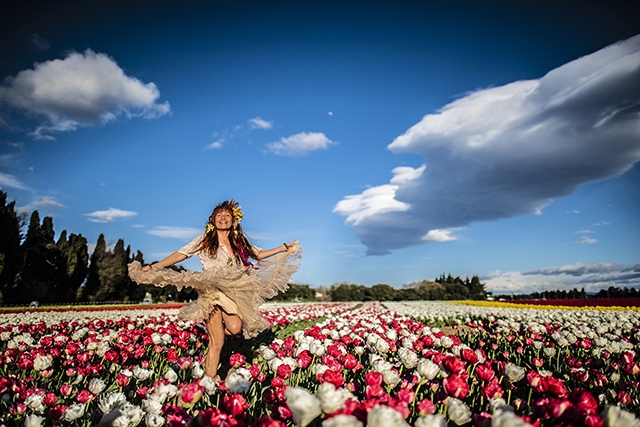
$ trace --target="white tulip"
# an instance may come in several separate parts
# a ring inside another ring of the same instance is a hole
[[[440,371],[439,366],[429,359],[424,358],[420,360],[417,365],[417,371],[420,376],[428,379],[429,380],[433,380]]]
[[[141,405],[143,410],[147,413],[161,415],[163,406],[162,402],[158,401],[154,399],[145,399],[142,403]]]
[[[637,419],[634,414],[623,409],[617,406],[612,405],[605,408],[601,415],[605,427],[640,427],[640,420]]]
[[[170,368],[164,375],[164,378],[171,383],[172,383],[176,382],[178,378],[177,374],[174,370]]]
[[[151,376],[153,372],[150,370],[142,368],[139,366],[135,366],[132,373],[137,380],[142,381],[146,380],[151,377]]]
[[[65,421],[73,421],[82,417],[85,412],[85,408],[83,404],[77,403],[69,406],[63,413],[61,418]]]
[[[92,378],[89,382],[87,388],[91,393],[95,395],[99,395],[106,387],[106,386],[105,382],[101,379],[97,378]]]
[[[398,411],[390,407],[386,406],[377,405],[367,413],[367,427],[408,427],[409,425]]]
[[[351,415],[340,414],[334,417],[324,420],[322,423],[322,427],[362,427],[362,423],[355,417]]]
[[[34,369],[38,371],[42,371],[48,369],[52,364],[52,356],[37,355],[35,359],[34,360]]]
[[[24,426],[27,427],[40,427],[43,425],[45,418],[39,416],[34,414],[30,414],[32,415],[27,416],[24,421]]]
[[[514,412],[507,410],[502,409],[504,408],[500,408],[493,412],[491,423],[491,427],[531,427],[531,424],[527,423],[520,417],[516,416]]]
[[[471,411],[464,402],[460,400],[455,398],[451,398],[448,404],[447,409],[447,415],[449,419],[457,425],[463,425],[471,421]]]
[[[345,407],[345,403],[349,398],[354,399],[355,398],[351,392],[343,388],[336,389],[333,384],[326,382],[318,386],[317,396],[320,401],[322,411],[327,414],[331,414]]]
[[[415,423],[415,427],[447,427],[447,421],[442,415],[438,414],[431,414],[424,417],[418,418]]]
[[[233,393],[243,393],[247,391],[250,387],[250,382],[241,375],[235,372],[231,372],[227,377],[225,381],[225,385],[227,389]]]
[[[298,426],[303,427],[312,421],[322,413],[320,402],[320,400],[307,390],[300,387],[288,387],[285,392],[285,399],[292,413],[294,423]]]
[[[149,413],[145,415],[145,423],[147,427],[162,427],[165,423],[165,418],[157,414],[151,414]]]

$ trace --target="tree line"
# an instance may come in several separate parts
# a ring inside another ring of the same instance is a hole
[[[154,300],[172,299],[187,300],[197,297],[197,292],[188,289],[178,292],[174,286],[160,288],[150,285],[138,285],[129,278],[127,265],[134,260],[144,263],[143,254],[139,251],[133,252],[120,238],[113,248],[109,247],[103,233],[98,238],[94,251],[89,255],[87,239],[80,234],[69,234],[63,229],[56,242],[52,218],[48,216],[41,220],[37,210],[32,212],[27,223],[26,216],[16,210],[15,201],[7,203],[7,194],[0,190],[0,271],[0,304],[27,304],[34,301],[45,304],[79,302],[126,301],[142,301],[148,292]],[[22,234],[26,224],[27,232]]]
[[[479,300],[486,299],[487,293],[477,275],[470,278],[452,277],[449,273],[446,277],[442,275],[433,281],[424,280],[406,285],[401,288],[395,288],[386,284],[379,284],[368,287],[347,283],[343,283],[332,286],[328,292],[331,301],[396,301],[419,300]]]
[[[622,288],[611,286],[609,288],[600,290],[594,294],[588,294],[584,288],[579,289],[575,288],[568,290],[551,290],[526,294],[506,295],[496,295],[495,299],[514,300],[558,300],[591,299],[614,298],[636,298],[640,297],[640,290],[626,287]]]

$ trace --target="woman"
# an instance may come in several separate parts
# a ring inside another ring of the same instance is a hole
[[[301,254],[301,249],[297,242],[285,243],[273,249],[263,250],[249,243],[240,225],[243,215],[240,207],[233,199],[216,205],[205,227],[205,233],[159,262],[142,267],[138,261],[129,265],[129,276],[139,284],[151,284],[159,286],[174,285],[180,290],[187,285],[198,290],[198,299],[182,308],[179,314],[185,320],[199,321],[204,318],[209,338],[209,347],[205,362],[206,374],[212,377],[216,376],[220,355],[226,335],[236,335],[243,331],[246,339],[254,336],[270,326],[260,313],[259,307],[265,300],[286,289],[288,280],[297,269]],[[166,268],[197,254],[202,264],[202,272],[188,271],[179,272]],[[249,259],[258,260],[257,265],[253,265]]]

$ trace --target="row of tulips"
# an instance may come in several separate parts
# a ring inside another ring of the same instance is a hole
[[[136,425],[144,418],[148,425],[161,425],[168,417],[159,417],[156,401],[147,399],[148,394],[187,403],[189,393],[194,387],[184,387],[196,379],[212,393],[218,388],[213,379],[205,377],[202,365],[206,348],[207,336],[202,325],[177,320],[178,309],[163,310],[121,310],[76,312],[31,312],[17,318],[15,314],[0,315],[0,425],[58,425],[89,425],[116,409],[122,413],[120,425]],[[311,312],[322,317],[351,308],[351,304],[319,304],[304,311],[297,305],[284,306],[277,305],[269,306],[262,312],[268,320],[281,323],[284,316],[289,321],[308,320]]]
[[[472,425],[477,426],[560,425],[615,426],[640,425],[633,412],[638,410],[637,357],[638,328],[632,318],[625,318],[620,333],[603,333],[608,341],[628,344],[601,350],[600,359],[586,357],[598,345],[584,325],[540,318],[537,323],[527,318],[500,317],[495,314],[473,314],[469,307],[451,306],[438,315],[443,323],[458,315],[464,319],[465,334],[449,335],[410,317],[369,302],[358,309],[322,315],[327,320],[261,346],[230,355],[231,370],[224,380],[205,376],[202,367],[206,336],[198,325],[176,321],[174,315],[149,315],[136,318],[75,320],[56,323],[17,324],[0,328],[0,421],[6,425],[89,425],[108,420],[113,426],[213,425],[276,427],[313,424],[325,426],[417,426]]]

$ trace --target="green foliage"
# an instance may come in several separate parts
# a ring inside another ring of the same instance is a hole
[[[450,275],[445,279],[444,275],[434,281],[423,281],[410,284],[402,288],[398,289],[385,284],[379,284],[369,287],[344,282],[331,287],[329,294],[332,301],[379,301],[426,300],[445,300],[486,299],[486,292],[484,288],[484,284],[480,283],[479,279],[476,275],[471,279],[465,278],[464,280],[459,277],[454,278]]]
[[[22,239],[22,230],[24,223],[24,216],[17,213],[15,207],[15,200],[7,204],[7,194],[0,190],[0,237],[0,278],[0,295],[4,296],[0,301],[10,303],[17,296],[16,281],[17,276],[22,267],[22,257],[20,244]]]

